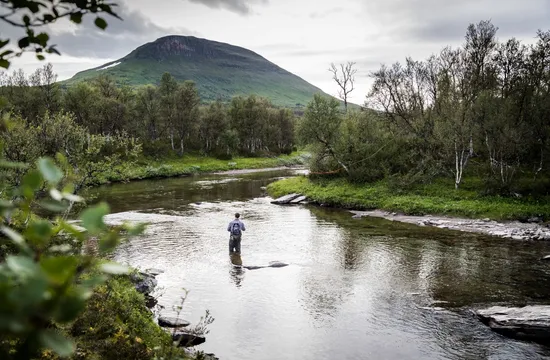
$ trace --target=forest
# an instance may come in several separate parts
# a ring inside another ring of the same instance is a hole
[[[9,131],[0,132],[4,145],[4,156],[9,161],[32,163],[42,156],[54,157],[59,153],[63,154],[75,175],[84,184],[89,183],[100,172],[115,165],[125,164],[142,157],[166,159],[192,154],[213,157],[223,160],[231,160],[233,156],[261,157],[288,154],[295,150],[294,137],[295,116],[291,110],[274,107],[267,99],[254,96],[236,97],[227,105],[219,101],[208,104],[202,103],[194,83],[189,81],[178,84],[168,72],[161,77],[158,86],[150,85],[135,89],[117,85],[112,77],[99,75],[93,82],[81,82],[65,90],[60,86],[51,64],[47,64],[29,76],[20,70],[10,74],[0,73],[0,103],[2,116],[9,119]],[[17,184],[24,172],[13,171],[12,181]]]
[[[535,44],[526,45],[514,38],[501,42],[497,40],[497,29],[489,20],[468,26],[463,46],[455,49],[448,47],[424,60],[408,58],[404,62],[382,67],[371,74],[373,85],[366,101],[367,111],[340,113],[337,101],[317,96],[309,105],[297,131],[302,142],[313,145],[312,172],[321,177],[343,177],[355,183],[370,183],[386,180],[397,185],[400,189],[441,179],[453,180],[449,185],[457,189],[473,184],[486,194],[497,194],[506,196],[547,195],[549,187],[550,127],[550,31],[538,31]]]

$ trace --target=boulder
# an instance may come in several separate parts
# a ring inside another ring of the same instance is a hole
[[[550,305],[532,305],[521,307],[513,307],[495,306],[485,309],[475,311],[475,313],[480,320],[494,331],[500,334],[514,339],[531,341],[547,345],[550,345]]]
[[[169,328],[174,328],[185,327],[190,325],[190,322],[187,321],[179,318],[173,317],[166,317],[163,316],[159,317],[158,322],[159,326]]]
[[[294,204],[292,205],[298,204],[306,200],[308,198],[305,196],[298,196],[298,197],[290,201],[290,204]]]
[[[134,284],[137,291],[143,294],[148,294],[152,293],[157,285],[157,281],[154,276],[149,274],[141,272],[137,274],[133,274],[129,277]]]
[[[174,342],[178,342],[178,346],[181,347],[190,347],[199,345],[205,342],[206,341],[205,337],[199,336],[194,334],[178,331],[172,334],[172,338]]]
[[[146,307],[150,309],[157,305],[158,301],[157,299],[152,296],[148,294],[145,294],[145,303]]]
[[[302,195],[300,194],[292,193],[278,198],[270,202],[273,204],[276,204],[281,205],[288,204],[293,200]]]

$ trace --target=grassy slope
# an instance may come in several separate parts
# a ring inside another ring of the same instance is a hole
[[[168,72],[179,81],[194,80],[204,101],[211,101],[220,98],[227,101],[234,96],[253,94],[269,98],[276,106],[297,107],[305,106],[316,92],[322,91],[294,74],[288,72],[249,50],[203,39],[176,37],[182,46],[188,46],[191,50],[183,54],[170,54],[162,55],[162,51],[171,51],[164,44],[170,40],[163,39],[141,46],[125,57],[107,65],[121,61],[120,64],[104,70],[100,70],[103,66],[78,73],[72,78],[61,83],[68,86],[76,82],[93,78],[102,73],[112,75],[120,82],[132,86],[151,84],[158,84],[163,73]],[[168,46],[179,46],[171,42]]]
[[[157,178],[181,176],[186,175],[230,170],[251,169],[255,169],[295,165],[303,164],[305,161],[303,152],[295,152],[289,155],[283,155],[271,158],[262,157],[256,158],[235,158],[231,160],[219,160],[207,157],[189,155],[182,158],[176,158],[160,160],[156,160],[144,158],[139,160],[136,164],[124,164],[112,170],[108,170],[97,178],[91,180],[87,185],[96,185],[109,182],[136,180],[151,178]]]
[[[381,182],[368,185],[359,185],[351,184],[343,180],[312,181],[305,177],[296,177],[275,182],[268,186],[269,193],[275,197],[294,192],[304,194],[317,202],[333,206],[358,209],[380,209],[414,215],[433,214],[460,216],[471,218],[489,218],[497,220],[505,220],[526,219],[532,216],[541,216],[548,221],[550,217],[550,199],[544,198],[534,199],[524,198],[520,199],[506,198],[495,196],[481,196],[474,188],[454,190],[452,184],[442,180],[428,185],[419,186],[411,190],[401,192],[389,188],[387,183]]]

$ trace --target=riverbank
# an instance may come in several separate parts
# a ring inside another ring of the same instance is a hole
[[[473,189],[462,189],[456,190],[445,187],[437,183],[419,186],[405,191],[397,191],[384,182],[365,185],[351,184],[343,179],[314,181],[302,176],[281,180],[268,185],[268,193],[275,198],[291,193],[299,193],[305,195],[314,202],[328,206],[357,210],[381,210],[391,213],[416,216],[433,215],[440,215],[458,217],[469,219],[485,219],[499,221],[543,222],[550,220],[550,199],[546,198],[531,199],[527,198],[508,198],[496,196],[483,196]]]
[[[307,159],[308,154],[303,152],[294,152],[289,155],[282,155],[275,157],[258,157],[254,158],[246,157],[236,157],[230,160],[221,160],[209,157],[193,155],[187,155],[183,157],[161,159],[141,158],[134,163],[130,164],[126,163],[121,164],[111,169],[105,169],[85,181],[85,186],[93,186],[116,182],[122,182],[158,178],[165,178],[183,176],[189,176],[194,174],[209,173],[216,173],[232,171],[241,171],[247,169],[282,168],[292,166],[303,165]]]

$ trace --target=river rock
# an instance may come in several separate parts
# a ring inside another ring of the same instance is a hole
[[[540,259],[542,260],[546,260],[546,261],[550,260],[550,255],[545,255],[547,256],[544,256]]]
[[[289,266],[287,265],[290,265],[282,262],[276,261],[272,261],[274,262],[270,262],[269,267],[277,268]]]
[[[298,196],[298,197],[290,201],[290,204],[298,204],[306,200],[308,198],[305,196]]]
[[[190,325],[190,322],[187,321],[179,318],[173,317],[166,317],[163,316],[159,317],[158,322],[159,326],[169,328],[173,328],[186,327]]]
[[[300,194],[292,193],[278,198],[270,202],[273,204],[283,205],[286,204],[290,203],[292,201],[302,195]]]
[[[145,303],[146,307],[150,309],[154,307],[158,302],[158,300],[152,296],[148,294],[145,294]]]
[[[523,307],[511,307],[495,306],[485,309],[475,311],[477,317],[494,331],[502,335],[515,339],[532,341],[544,344],[550,344],[550,305],[532,305]]]
[[[154,276],[146,273],[141,272],[137,274],[133,274],[129,277],[134,284],[137,291],[143,294],[148,294],[152,293],[157,285],[157,281]]]
[[[155,277],[165,272],[164,271],[164,270],[154,268],[150,268],[150,269],[145,270],[145,274],[146,273]]]
[[[190,347],[199,345],[205,342],[206,341],[205,337],[200,336],[184,332],[178,331],[177,331],[171,335],[174,342],[178,342],[178,346],[181,347]]]

